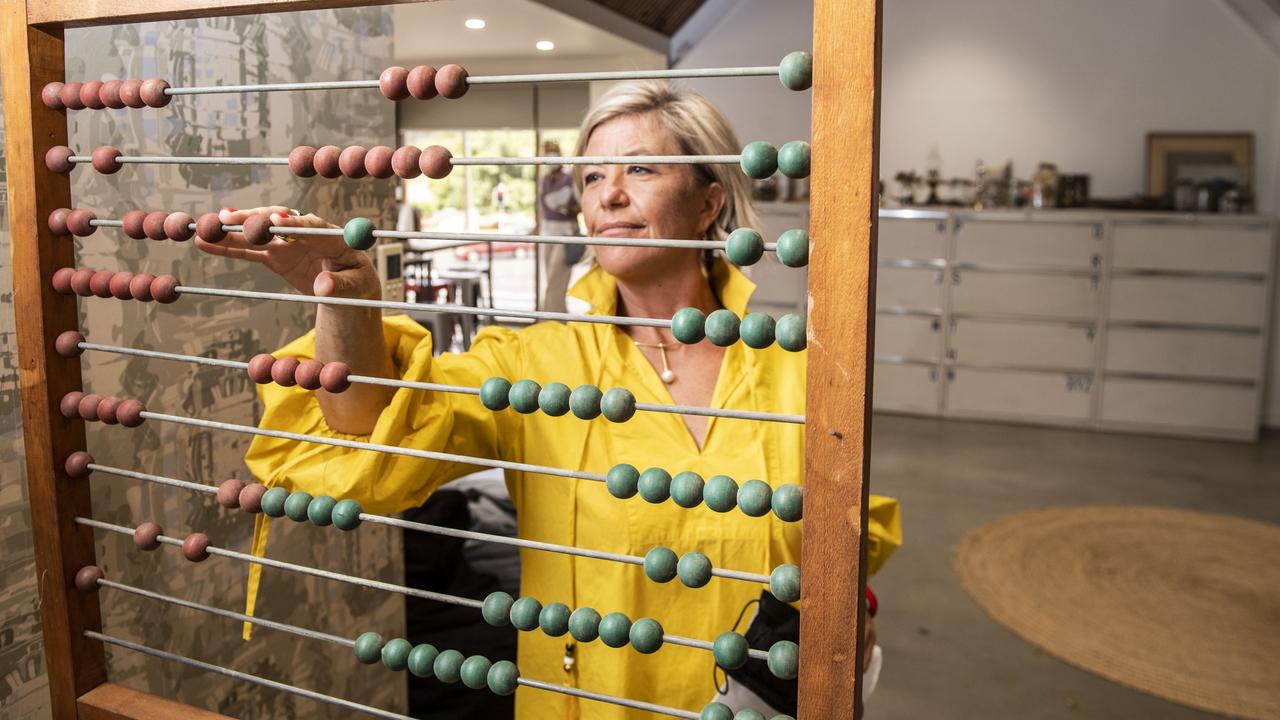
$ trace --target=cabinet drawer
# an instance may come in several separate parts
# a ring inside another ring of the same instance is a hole
[[[1093,325],[1077,325],[995,321],[961,318],[955,321],[951,334],[949,359],[962,363],[1088,370],[1093,365],[1094,337]]]
[[[1152,269],[1190,271],[1268,273],[1272,234],[1270,229],[1255,229],[1238,227],[1205,225],[1186,227],[1155,224],[1151,225],[1116,225],[1114,233],[1113,266],[1117,269]]]
[[[1245,327],[1261,327],[1265,313],[1266,299],[1265,285],[1253,282],[1199,278],[1139,277],[1115,277],[1112,281],[1109,316],[1113,319],[1122,320],[1218,324]]]
[[[1108,333],[1104,367],[1109,371],[1236,379],[1253,381],[1259,377],[1262,369],[1263,347],[1261,334],[1251,334],[1205,331],[1135,328],[1111,328]]]
[[[942,308],[942,281],[946,271],[930,268],[904,268],[882,267],[877,270],[876,302],[878,306],[891,306],[931,310]]]
[[[941,349],[941,319],[921,316],[885,314],[877,314],[876,321],[875,350],[876,355],[885,355],[911,359],[924,359],[939,360]]]
[[[873,407],[877,409],[894,410],[901,410],[934,414],[938,413],[940,383],[938,367],[919,364],[900,364],[877,362],[874,367]]]
[[[941,259],[947,257],[947,230],[946,220],[921,219],[917,220],[884,219],[879,222],[878,253],[880,259]]]
[[[1103,388],[1101,418],[1103,422],[1174,428],[1216,430],[1228,433],[1253,435],[1256,431],[1258,420],[1258,396],[1256,388],[1233,385],[1170,381],[1107,378]]]
[[[953,270],[951,274],[953,311],[963,313],[986,313],[1091,319],[1095,317],[1098,297],[1096,282],[1089,276],[1027,274],[1023,273],[996,273],[968,270]]]
[[[966,219],[957,230],[955,248],[955,261],[987,264],[1074,267],[1084,269],[1095,267],[1100,261],[1102,242],[1101,225],[1034,222],[987,222]]]
[[[1067,419],[1087,420],[1090,413],[1090,376],[1086,374],[978,369],[956,366],[948,377],[946,408],[950,412],[1014,418]]]

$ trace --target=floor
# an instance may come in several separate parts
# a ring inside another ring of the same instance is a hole
[[[1034,720],[1068,718],[1195,718],[1218,717],[1131,690],[1070,666],[1040,651],[990,619],[964,592],[949,565],[953,548],[968,529],[1003,515],[1050,506],[1141,504],[1180,507],[1280,523],[1280,433],[1273,433],[1257,444],[1184,440],[876,415],[872,446],[872,491],[899,498],[904,508],[904,545],[872,583],[882,606],[876,626],[886,659],[878,688],[867,707],[866,717],[875,720],[930,718],[1014,718]]]

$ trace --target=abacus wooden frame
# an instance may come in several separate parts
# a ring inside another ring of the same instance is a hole
[[[804,540],[801,632],[800,719],[855,717],[860,714],[862,635],[864,613],[865,565],[873,336],[882,0],[815,0],[812,124],[811,233],[816,240],[809,265],[808,366]],[[83,637],[84,629],[102,629],[97,595],[77,592],[72,581],[76,570],[94,562],[92,530],[72,522],[76,515],[90,515],[89,484],[68,479],[61,466],[68,454],[85,448],[84,424],[59,415],[57,402],[65,393],[81,389],[80,364],[54,353],[54,340],[61,331],[78,326],[75,299],[55,294],[49,282],[56,268],[74,265],[74,244],[51,234],[44,220],[54,208],[70,206],[70,178],[45,171],[42,157],[51,146],[68,144],[65,112],[46,109],[38,98],[45,83],[65,80],[63,30],[68,27],[387,4],[347,0],[0,0],[5,138],[8,171],[13,281],[25,446],[45,652],[53,717],[113,720],[221,716],[107,682],[103,644]]]

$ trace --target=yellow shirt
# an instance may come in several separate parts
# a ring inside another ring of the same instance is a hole
[[[740,483],[759,477],[774,486],[803,480],[804,426],[712,417],[700,451],[679,415],[641,411],[626,423],[488,410],[476,396],[400,389],[368,438],[371,442],[604,473],[616,463],[734,477]],[[670,501],[655,506],[638,497],[616,500],[601,483],[509,471],[505,477],[517,511],[519,536],[529,539],[641,556],[655,546],[706,552],[714,567],[767,574],[780,563],[800,563],[801,524],[699,507],[685,510]],[[476,387],[492,375],[515,379],[629,388],[640,402],[671,403],[672,399],[652,366],[618,327],[602,324],[545,322],[519,330],[489,327],[479,331],[470,352],[432,357],[430,334],[406,317],[385,319],[384,332],[398,372],[405,379]],[[731,628],[745,605],[759,596],[762,586],[718,577],[700,589],[651,582],[638,566],[522,549],[521,594],[550,602],[657,619],[667,633],[708,640]],[[534,632],[521,633],[517,665],[523,677],[697,711],[713,697],[713,658],[709,651],[666,644],[653,655]],[[367,512],[392,513],[420,505],[438,486],[479,467],[259,437],[253,441],[245,462],[262,483],[360,501]],[[799,414],[804,411],[805,353],[751,349],[738,342],[726,350],[711,406]],[[652,719],[652,714],[522,686],[517,693],[516,716],[524,720],[588,717],[609,720]],[[262,386],[263,427],[345,438],[327,426],[312,392],[270,384]],[[867,572],[875,572],[902,541],[898,505],[894,499],[871,496]],[[720,261],[711,278],[723,305],[741,316],[755,286],[736,269]],[[596,266],[570,292],[591,305],[593,314],[613,314],[616,302],[615,280]],[[313,357],[315,341],[310,333],[278,351],[277,356]],[[572,671],[563,669],[567,643],[575,647]],[[458,647],[465,656],[479,649]]]

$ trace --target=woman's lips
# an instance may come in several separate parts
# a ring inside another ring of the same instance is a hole
[[[598,236],[609,237],[633,237],[639,232],[644,231],[644,226],[635,224],[617,223],[611,223],[598,228],[595,234]]]

